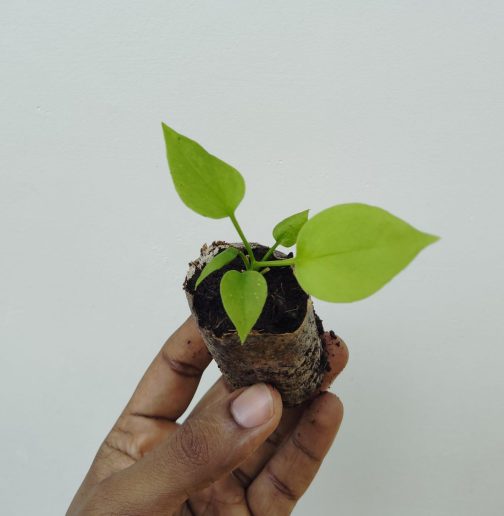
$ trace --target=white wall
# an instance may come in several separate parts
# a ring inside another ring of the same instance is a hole
[[[162,342],[189,312],[180,286],[188,263],[206,240],[235,238],[229,222],[206,220],[187,210],[175,195],[165,160],[160,123],[163,119],[239,169],[247,180],[247,195],[237,214],[251,239],[269,243],[271,226],[292,211],[310,207],[315,212],[334,203],[356,200],[381,205],[424,230],[441,235],[443,240],[423,253],[416,262],[376,296],[353,305],[316,304],[323,319],[350,343],[351,363],[334,387],[347,405],[340,436],[312,488],[296,509],[298,515],[348,514],[361,516],[499,515],[504,513],[503,247],[504,3],[481,0],[386,2],[342,1],[122,1],[4,0],[0,4],[0,202],[0,496],[3,515],[62,515],[95,451]],[[212,368],[202,385],[205,389],[218,374]]]

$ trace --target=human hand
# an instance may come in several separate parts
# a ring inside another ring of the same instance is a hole
[[[193,397],[202,374],[211,359],[193,318],[189,317],[167,341],[148,369],[128,404],[100,448],[88,473],[68,509],[67,516],[100,514],[133,515],[190,515],[219,514],[233,516],[289,515],[313,479],[337,432],[343,416],[343,406],[335,395],[324,392],[310,402],[292,409],[283,409],[280,394],[270,386],[260,384],[231,392],[222,378],[209,390],[182,425],[176,422],[186,410]],[[331,370],[326,375],[322,389],[326,389],[348,361],[348,350],[343,341],[326,333],[324,337],[328,348]]]

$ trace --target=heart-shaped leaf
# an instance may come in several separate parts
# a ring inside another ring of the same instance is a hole
[[[211,274],[216,271],[220,269],[232,261],[239,253],[238,249],[233,247],[229,247],[218,254],[209,262],[205,266],[201,272],[195,284],[196,289],[202,281]]]
[[[206,217],[218,219],[232,215],[243,198],[245,191],[245,183],[243,178],[237,170],[209,153],[196,142],[178,133],[163,123],[162,124],[169,166],[175,187],[181,199],[189,208]]]
[[[268,294],[267,283],[263,275],[256,271],[247,271],[241,272],[234,270],[230,270],[225,273],[221,280],[220,287],[221,298],[226,312],[236,328],[242,345],[259,317],[263,308]]]
[[[290,247],[294,245],[298,236],[299,232],[308,219],[308,214],[309,210],[305,210],[288,217],[283,220],[276,225],[273,230],[273,237],[277,243],[285,247]]]
[[[337,302],[352,302],[366,297],[377,291],[412,261],[422,249],[438,240],[438,237],[421,232],[405,222],[380,208],[362,204],[343,204],[326,209],[309,220],[300,231],[297,241],[297,254],[295,260],[295,275],[302,288],[313,296],[326,301]]]

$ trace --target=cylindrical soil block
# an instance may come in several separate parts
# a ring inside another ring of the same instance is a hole
[[[198,258],[190,264],[184,285],[191,311],[197,320],[205,343],[227,381],[234,389],[260,382],[269,383],[278,389],[286,406],[296,406],[318,393],[327,365],[327,357],[321,337],[323,330],[321,322],[314,312],[312,301],[297,283],[291,267],[272,267],[265,275],[268,285],[268,297],[262,313],[245,342],[241,344],[235,329],[224,310],[220,296],[220,280],[226,271],[231,269],[244,270],[244,265],[239,257],[222,269],[211,274],[194,290],[195,282],[204,266],[217,254],[231,245],[243,249],[243,244],[216,242],[209,246],[204,245]],[[257,244],[252,244],[256,258],[261,258],[268,248]],[[285,258],[284,254],[277,251],[270,259]]]

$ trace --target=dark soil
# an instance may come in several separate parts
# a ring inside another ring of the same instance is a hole
[[[308,296],[299,285],[294,275],[291,267],[273,267],[264,275],[268,285],[268,296],[262,313],[253,329],[257,331],[276,334],[293,332],[300,326],[305,317]],[[231,263],[207,277],[194,292],[194,286],[200,271],[196,272],[190,280],[184,284],[184,289],[194,295],[193,302],[200,326],[211,330],[218,337],[235,330],[223,307],[220,295],[220,281],[225,272],[232,269],[239,270],[245,270],[243,262],[239,256]],[[268,247],[259,246],[253,249],[256,258],[260,259],[267,253]],[[322,321],[317,317],[317,327],[319,334],[323,333]],[[275,260],[276,258],[272,256],[268,260]],[[285,257],[292,257],[291,253]]]

